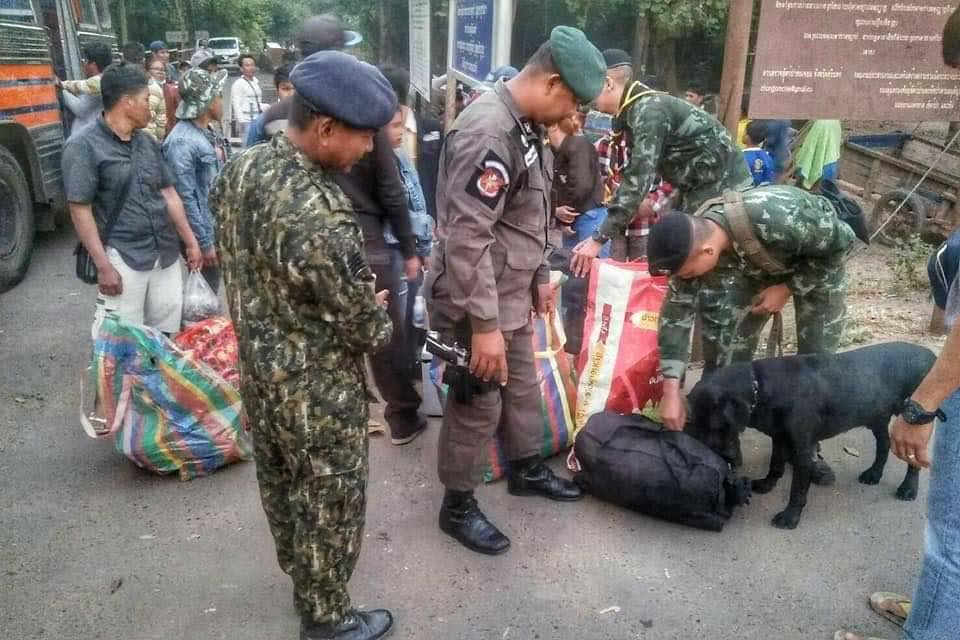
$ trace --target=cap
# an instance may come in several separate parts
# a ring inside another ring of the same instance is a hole
[[[551,31],[550,44],[553,61],[563,81],[573,92],[581,102],[590,102],[599,95],[603,87],[606,75],[606,67],[602,54],[586,37],[584,33],[578,29],[566,26],[558,26]]]
[[[620,49],[605,49],[602,53],[604,59],[608,70],[625,66],[632,66],[633,63],[630,54],[624,50]]]
[[[157,40],[152,42],[149,47],[152,52],[156,52],[160,50],[168,48],[166,44],[161,40]]]
[[[198,68],[203,66],[212,60],[215,60],[216,56],[213,52],[208,49],[199,49],[190,57],[190,66],[194,68]]]
[[[191,68],[181,78],[179,84],[179,93],[181,100],[176,110],[175,116],[181,120],[191,120],[197,118],[208,109],[216,96],[221,94],[227,75],[227,70],[221,70],[212,75],[203,69]]]
[[[503,65],[488,73],[484,80],[485,82],[492,83],[496,83],[499,79],[507,80],[511,79],[519,74],[519,72],[515,67],[508,65]]]
[[[682,267],[691,253],[693,241],[693,230],[692,217],[684,213],[672,212],[665,215],[655,224],[651,225],[648,238],[647,251],[650,274],[669,274],[674,273]]]
[[[356,46],[361,43],[363,39],[362,35],[355,31],[345,30],[336,16],[329,14],[324,14],[308,18],[303,24],[295,39],[296,43],[305,43],[313,46],[309,47],[311,54],[317,51],[339,49]],[[305,48],[301,45],[301,49]]]
[[[327,115],[358,129],[378,129],[386,125],[396,113],[398,106],[396,95],[391,85],[377,68],[350,55],[337,51],[321,51],[311,55],[296,66],[289,77],[299,96],[318,112]]]

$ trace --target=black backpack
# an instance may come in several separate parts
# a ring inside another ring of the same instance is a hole
[[[725,461],[705,445],[686,433],[665,430],[661,425],[640,415],[622,415],[609,411],[593,415],[576,438],[574,450],[583,470],[574,478],[583,489],[601,499],[662,519],[712,531],[720,531],[732,514],[732,508],[749,502],[750,493],[749,482],[736,476]]]
[[[845,193],[841,191],[836,181],[828,178],[822,178],[820,184],[820,194],[830,202],[836,211],[839,219],[851,227],[857,237],[866,244],[870,244],[870,235],[864,213],[858,203]]]

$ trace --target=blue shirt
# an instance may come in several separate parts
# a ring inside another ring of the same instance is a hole
[[[223,166],[223,162],[216,151],[219,144],[215,133],[199,128],[193,120],[180,120],[165,139],[162,145],[163,154],[174,175],[176,189],[184,205],[189,223],[201,249],[206,250],[213,247],[215,239],[214,219],[209,206],[209,194],[213,183]]]
[[[400,174],[408,195],[408,208],[411,224],[411,230],[416,242],[416,256],[425,257],[431,254],[433,235],[433,220],[428,212],[426,202],[420,182],[418,173],[411,160],[402,149],[396,149],[395,153]],[[384,229],[384,239],[387,244],[392,245],[399,244],[388,221]]]
[[[773,159],[769,153],[761,148],[756,147],[743,150],[744,156],[753,179],[753,185],[757,186],[774,182],[775,178],[774,163]]]

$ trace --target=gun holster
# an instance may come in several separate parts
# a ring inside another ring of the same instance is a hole
[[[444,360],[446,364],[441,382],[446,384],[455,401],[460,404],[471,405],[475,396],[498,390],[500,386],[497,381],[486,382],[469,372],[470,353],[468,349],[461,345],[469,345],[472,341],[472,333],[468,323],[461,323],[454,332],[455,341],[451,341],[434,332],[429,332],[427,346],[428,351]]]

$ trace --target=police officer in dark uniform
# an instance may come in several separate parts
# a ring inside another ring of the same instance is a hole
[[[432,328],[470,349],[469,371],[479,381],[488,381],[467,403],[449,394],[439,442],[438,473],[446,489],[439,520],[441,529],[474,551],[495,555],[508,550],[510,540],[485,518],[473,495],[490,440],[499,433],[511,466],[508,489],[514,495],[543,495],[554,500],[576,500],[582,495],[574,483],[556,477],[540,458],[542,415],[532,347],[531,309],[545,314],[554,304],[545,257],[550,186],[543,170],[541,125],[550,125],[574,113],[578,105],[595,99],[604,84],[605,65],[601,54],[578,29],[558,26],[517,76],[477,99],[456,119],[443,148],[438,190],[438,245],[434,269],[427,283]]]

